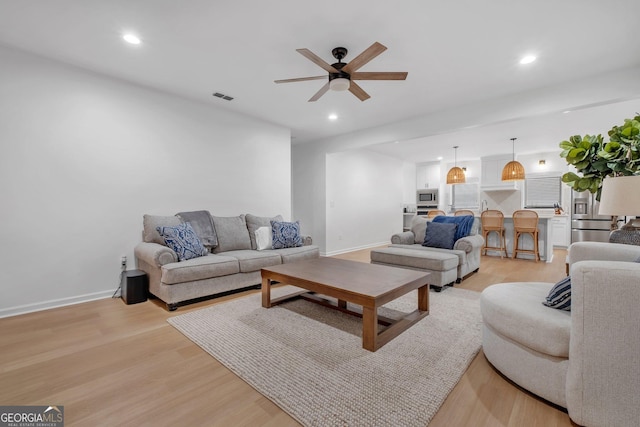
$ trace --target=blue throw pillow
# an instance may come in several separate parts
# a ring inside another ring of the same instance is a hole
[[[156,228],[158,232],[163,239],[167,247],[171,248],[177,254],[179,261],[182,261],[207,255],[208,251],[196,234],[191,225],[188,223],[182,223],[176,226],[160,226]]]
[[[457,224],[456,233],[454,239],[456,241],[461,238],[468,236],[472,230],[475,219],[476,218],[468,214],[463,216],[436,216],[433,220],[433,222],[440,223],[450,223]]]
[[[567,311],[571,311],[571,280],[570,276],[568,276],[556,284],[552,287],[548,295],[543,303],[546,306],[553,308]]]
[[[448,249],[453,249],[455,241],[455,235],[457,227],[457,224],[449,223],[444,223],[432,222],[428,224],[425,235],[423,246],[430,247]]]
[[[279,249],[303,246],[302,239],[300,231],[299,221],[291,222],[271,221],[272,231],[272,249]]]

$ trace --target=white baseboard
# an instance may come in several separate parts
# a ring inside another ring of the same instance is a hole
[[[390,243],[388,240],[383,242],[379,242],[351,248],[344,249],[328,252],[321,252],[320,255],[323,256],[333,256],[342,254],[359,250],[362,250],[382,246],[389,245]]]
[[[0,309],[0,318],[9,317],[34,312],[71,305],[73,305],[86,302],[100,299],[109,298],[113,295],[114,291],[110,290],[77,296],[52,300],[36,303],[12,307],[4,309]]]

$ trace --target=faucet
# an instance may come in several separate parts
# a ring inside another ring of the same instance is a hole
[[[488,209],[488,203],[486,199],[483,199],[481,203],[481,211],[489,210]]]

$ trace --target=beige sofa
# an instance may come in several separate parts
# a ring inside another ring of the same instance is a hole
[[[149,278],[149,292],[166,303],[169,310],[173,312],[178,306],[190,301],[225,293],[261,284],[261,268],[301,260],[319,257],[319,248],[312,244],[311,236],[303,236],[303,246],[279,249],[258,250],[254,233],[259,227],[270,226],[270,220],[282,221],[282,217],[262,217],[249,214],[235,217],[211,217],[215,232],[217,242],[208,255],[178,262],[178,255],[166,245],[155,227],[162,226],[176,226],[182,221],[176,216],[161,216],[145,215],[143,219],[143,241],[137,245],[134,251],[138,268],[146,272]]]
[[[490,363],[503,374],[524,388],[551,402],[567,408],[572,421],[584,426],[637,426],[640,421],[640,333],[640,263],[636,262],[640,256],[640,246],[592,242],[573,243],[570,248],[571,300],[571,311],[559,310],[542,305],[553,284],[532,282],[496,284],[482,291],[481,308],[484,323],[483,350]]]

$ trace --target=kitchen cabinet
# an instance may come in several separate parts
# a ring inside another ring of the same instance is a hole
[[[552,229],[552,243],[554,247],[569,247],[570,237],[569,219],[568,215],[559,215],[551,218],[550,224]]]
[[[438,188],[440,181],[440,164],[419,164],[416,168],[416,189]]]
[[[512,154],[504,154],[506,155],[487,156],[481,158],[481,190],[484,191],[507,190],[514,190],[518,189],[517,185],[517,181],[502,181],[502,171],[505,165],[513,159]]]

